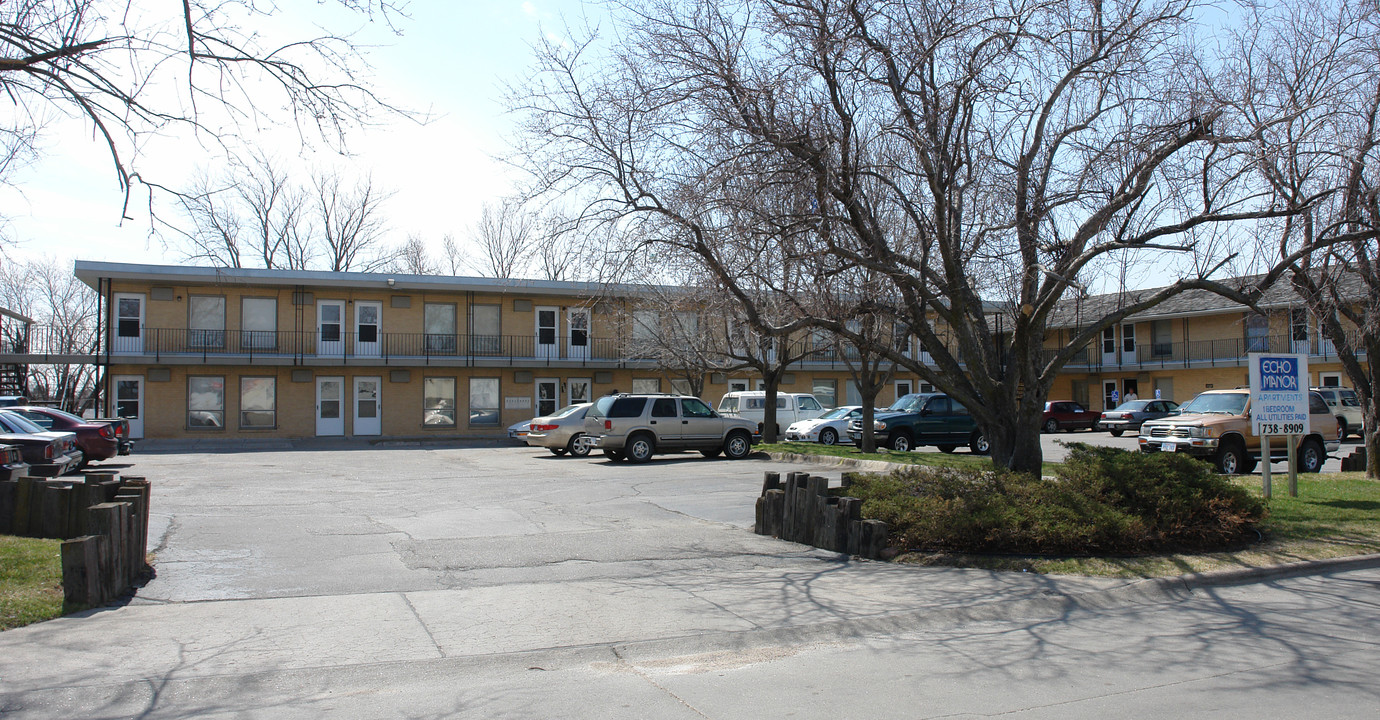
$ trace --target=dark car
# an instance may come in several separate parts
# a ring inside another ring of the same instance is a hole
[[[29,474],[29,466],[23,459],[22,448],[12,445],[0,445],[0,481],[8,481]]]
[[[120,447],[117,428],[108,422],[89,421],[67,412],[52,408],[33,406],[17,406],[4,409],[8,412],[20,414],[45,430],[74,433],[80,450],[83,456],[79,465],[83,466],[89,462],[105,460],[114,457],[119,453]]]
[[[1132,430],[1138,431],[1145,421],[1166,417],[1177,411],[1178,404],[1170,400],[1134,400],[1123,403],[1112,410],[1103,412],[1098,425],[1099,429],[1107,430],[1115,437],[1120,437],[1125,431]]]
[[[19,446],[24,459],[30,466],[30,475],[44,477],[63,475],[76,469],[80,465],[81,453],[76,442],[76,437],[74,433],[47,431],[17,413],[0,410],[0,443]]]
[[[874,419],[874,438],[879,446],[885,446],[898,451],[906,451],[923,445],[933,445],[943,452],[951,452],[961,445],[966,445],[976,454],[986,454],[989,448],[985,436],[978,428],[973,417],[961,403],[945,394],[922,393],[902,396],[885,411],[877,414]],[[862,420],[851,420],[848,426],[849,437],[857,444],[861,439],[863,430]]]
[[[1098,412],[1085,409],[1080,403],[1073,401],[1053,401],[1046,403],[1041,422],[1042,431],[1048,433],[1057,432],[1063,430],[1093,429],[1099,421],[1101,416]]]

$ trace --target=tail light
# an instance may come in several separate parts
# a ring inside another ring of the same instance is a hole
[[[102,425],[99,429],[100,436],[106,439],[114,439],[115,433],[111,426],[107,425]]]
[[[530,427],[531,431],[544,432],[551,431],[557,429],[558,426],[553,424],[535,424]]]
[[[51,460],[54,456],[54,443],[50,443],[46,445],[44,450],[45,454],[45,459]]]
[[[604,423],[604,429],[610,431],[612,430],[612,424],[611,420],[606,419]]]

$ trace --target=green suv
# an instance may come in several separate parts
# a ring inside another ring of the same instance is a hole
[[[959,445],[967,445],[974,454],[987,454],[990,448],[986,438],[967,409],[961,403],[945,394],[924,393],[904,395],[885,411],[874,417],[874,436],[879,446],[885,446],[898,451],[907,451],[920,446],[933,445],[943,452],[953,452]],[[854,420],[849,423],[848,431],[855,444],[859,442],[863,433],[862,420]]]

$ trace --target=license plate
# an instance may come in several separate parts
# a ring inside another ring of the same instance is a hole
[[[1172,442],[1162,442],[1160,446],[1161,451],[1170,452],[1176,452],[1176,443]]]

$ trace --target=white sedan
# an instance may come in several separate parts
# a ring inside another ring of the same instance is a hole
[[[847,432],[848,421],[862,417],[862,406],[841,406],[830,410],[820,417],[795,422],[786,429],[785,436],[786,441],[817,442],[827,445],[851,442]]]

